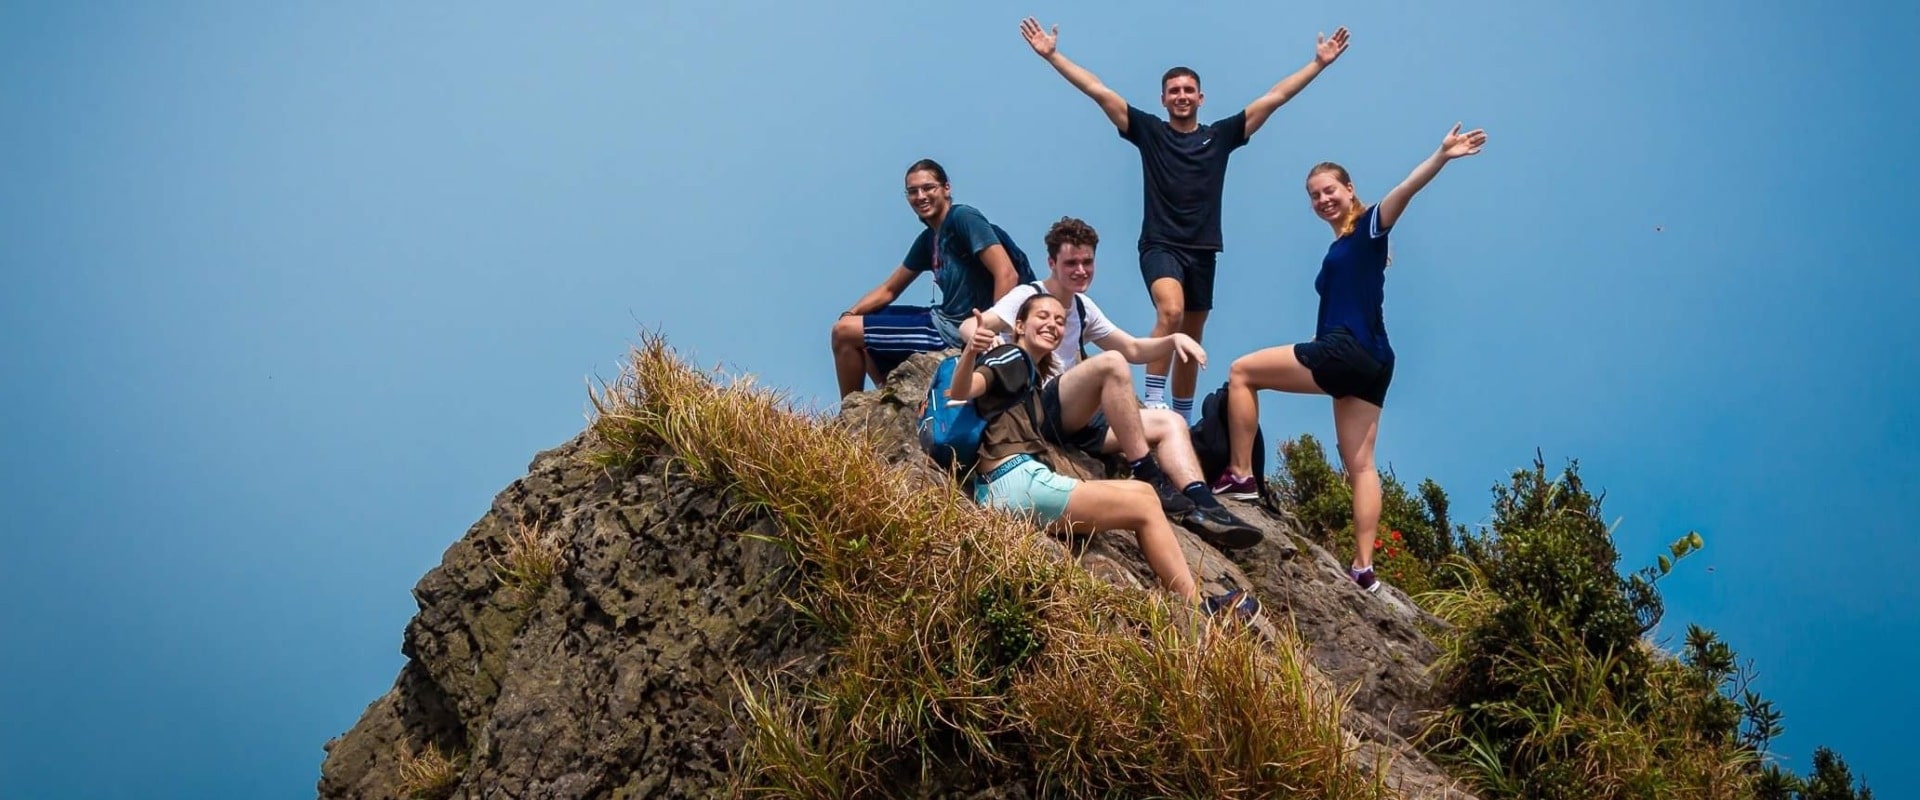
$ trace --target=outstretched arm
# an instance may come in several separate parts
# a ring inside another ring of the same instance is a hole
[[[904,266],[897,266],[895,270],[878,286],[864,295],[853,305],[841,315],[865,315],[876,311],[892,302],[914,281],[918,274]]]
[[[1409,176],[1385,196],[1379,204],[1376,216],[1379,228],[1390,228],[1395,224],[1412,198],[1433,179],[1448,162],[1454,159],[1478,154],[1488,139],[1483,129],[1476,129],[1462,134],[1460,123],[1456,123],[1435,152],[1413,170]]]
[[[1128,104],[1119,94],[1108,87],[1090,72],[1066,58],[1057,50],[1058,26],[1054,25],[1051,30],[1044,29],[1036,19],[1030,17],[1021,21],[1021,32],[1029,45],[1075,87],[1093,99],[1122,134],[1128,130]]]
[[[1093,343],[1102,349],[1120,353],[1129,363],[1144,364],[1165,358],[1172,354],[1183,363],[1191,362],[1203,368],[1206,362],[1206,353],[1199,343],[1186,334],[1177,332],[1166,336],[1143,338],[1135,338],[1123,331],[1116,329],[1113,333]]]
[[[1251,102],[1245,109],[1246,119],[1245,136],[1250,138],[1278,108],[1300,92],[1316,77],[1342,54],[1348,45],[1349,35],[1345,27],[1339,27],[1332,37],[1319,36],[1313,61],[1274,85],[1268,92]]]

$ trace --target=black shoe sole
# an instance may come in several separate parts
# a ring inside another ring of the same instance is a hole
[[[1236,550],[1254,546],[1264,541],[1264,534],[1259,530],[1250,526],[1234,526],[1222,525],[1190,514],[1183,516],[1180,520],[1181,525],[1210,545],[1220,550]]]

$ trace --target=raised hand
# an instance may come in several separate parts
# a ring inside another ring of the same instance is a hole
[[[1487,136],[1483,129],[1475,129],[1465,133],[1461,133],[1462,124],[1457,122],[1443,140],[1440,150],[1441,155],[1449,160],[1478,154],[1487,141]]]
[[[1177,332],[1170,335],[1173,343],[1175,357],[1182,363],[1193,362],[1204,369],[1207,357],[1204,350],[1198,342],[1186,334]]]
[[[1349,42],[1349,34],[1346,28],[1342,26],[1336,30],[1331,38],[1322,35],[1318,37],[1315,59],[1318,64],[1323,67],[1330,65],[1345,51]]]
[[[977,355],[981,355],[992,349],[998,342],[998,334],[984,323],[983,312],[977,309],[972,312],[973,333],[966,344],[968,350]]]
[[[1050,58],[1057,51],[1058,25],[1054,25],[1050,31],[1046,30],[1035,18],[1029,17],[1022,20],[1020,27],[1023,36],[1036,54],[1043,58]]]

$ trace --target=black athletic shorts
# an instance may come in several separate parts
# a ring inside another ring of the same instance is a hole
[[[1294,353],[1302,365],[1308,367],[1318,388],[1336,398],[1354,396],[1382,408],[1393,375],[1394,365],[1391,360],[1383,364],[1360,345],[1347,329],[1339,328],[1311,341],[1294,345]]]
[[[1041,433],[1044,438],[1057,444],[1074,447],[1096,456],[1100,455],[1104,446],[1108,429],[1108,424],[1102,411],[1096,411],[1085,426],[1077,431],[1065,432],[1060,429],[1063,419],[1057,378],[1045,382],[1041,395],[1041,409],[1044,420],[1041,427]]]
[[[1150,291],[1153,283],[1160,278],[1172,278],[1181,283],[1186,311],[1210,311],[1213,307],[1215,272],[1217,252],[1208,250],[1196,250],[1159,244],[1143,244],[1140,249],[1140,262],[1143,278]]]

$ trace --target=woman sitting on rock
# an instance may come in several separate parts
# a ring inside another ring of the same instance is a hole
[[[1031,517],[1052,531],[1091,533],[1111,529],[1133,530],[1146,561],[1166,590],[1192,603],[1199,598],[1187,561],[1151,485],[1137,480],[1081,480],[1058,474],[1038,458],[1047,452],[1042,435],[1041,405],[1033,395],[1041,377],[1053,371],[1053,351],[1059,344],[1068,313],[1059,300],[1042,292],[1020,305],[1013,325],[1014,343],[996,346],[997,335],[978,320],[956,366],[949,398],[955,402],[973,401],[982,417],[990,420],[981,437],[976,465],[975,498],[981,505]],[[1249,592],[1237,591],[1207,599],[1203,606],[1210,613],[1229,609],[1250,618],[1259,606]]]

